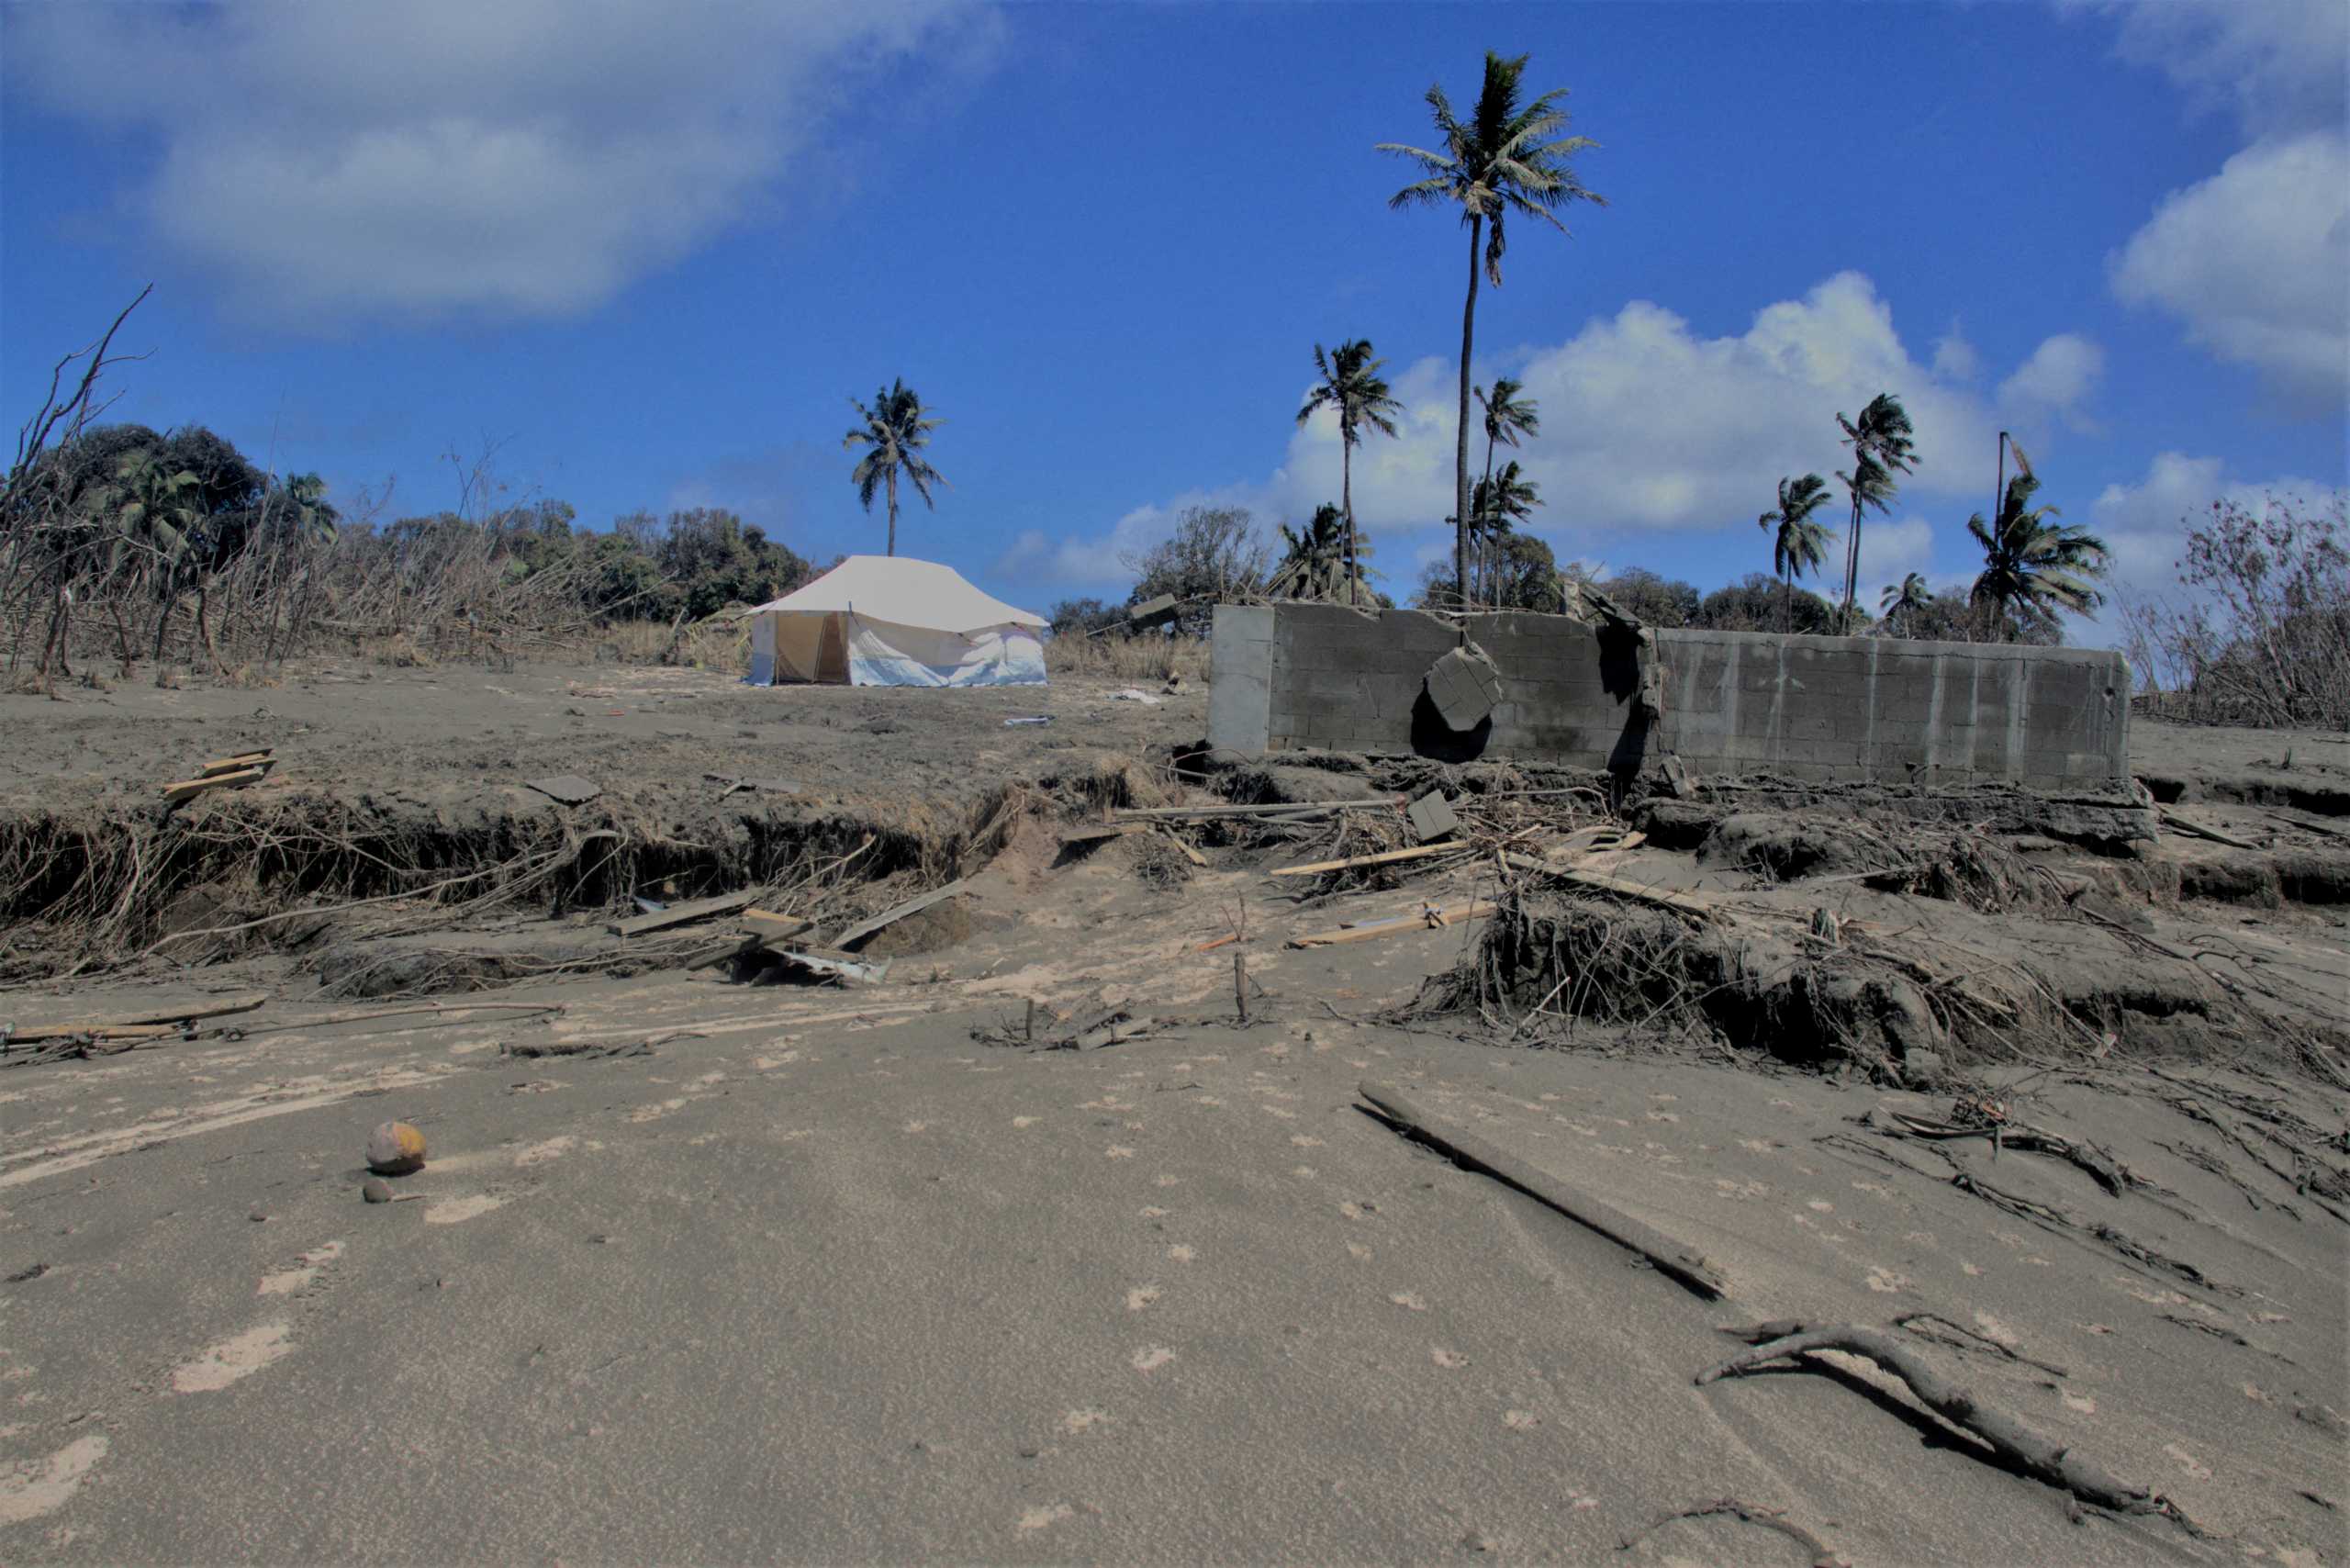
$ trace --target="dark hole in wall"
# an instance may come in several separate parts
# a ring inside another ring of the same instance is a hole
[[[1483,754],[1494,729],[1490,714],[1466,733],[1449,729],[1424,687],[1416,698],[1411,715],[1410,741],[1415,754],[1442,762],[1456,763],[1472,760]]]
[[[1602,689],[1625,708],[1626,723],[1611,751],[1607,768],[1621,777],[1638,774],[1646,758],[1652,722],[1651,715],[1639,700],[1641,647],[1637,630],[1609,622],[1598,630]]]

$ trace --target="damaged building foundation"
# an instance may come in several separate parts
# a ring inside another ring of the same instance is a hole
[[[1709,775],[1762,774],[1806,782],[1961,786],[1990,782],[2064,791],[2128,790],[2128,670],[2120,655],[2107,651],[1642,628],[1632,622],[1512,611],[1468,615],[1462,623],[1404,609],[1367,613],[1337,606],[1297,602],[1216,609],[1209,740],[1245,756],[1304,748],[1426,756],[1456,762],[1482,758],[1551,761],[1631,776],[1675,759],[1681,768]],[[1462,664],[1483,673],[1461,680]]]

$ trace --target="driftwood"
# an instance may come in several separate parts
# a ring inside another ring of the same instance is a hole
[[[1606,1203],[1576,1192],[1559,1180],[1511,1156],[1477,1134],[1442,1126],[1400,1091],[1361,1084],[1357,1092],[1383,1121],[1449,1156],[1456,1161],[1503,1182],[1649,1260],[1653,1266],[1708,1300],[1727,1296],[1729,1287],[1702,1255]]]
[[[1696,1376],[1699,1386],[1818,1350],[1836,1350],[1865,1359],[1902,1380],[1920,1402],[1944,1419],[1981,1439],[2006,1464],[2095,1506],[2125,1514],[2161,1513],[2195,1529],[2177,1506],[2157,1493],[2122,1482],[2072,1450],[2050,1440],[2005,1412],[1981,1404],[1972,1393],[1950,1382],[1905,1347],[1879,1330],[1849,1324],[1815,1326],[1783,1321],[1724,1330],[1755,1347]]]
[[[258,1009],[267,1001],[266,994],[253,994],[174,1007],[163,1007],[126,1014],[106,1020],[87,1019],[18,1025],[4,1032],[11,1041],[21,1043],[84,1036],[98,1037],[118,1036],[135,1038],[156,1037],[176,1032],[178,1025],[194,1021],[241,1014]]]
[[[609,928],[612,935],[628,937],[742,911],[758,895],[754,890],[672,904],[666,908],[613,923]]]
[[[1158,808],[1120,808],[1113,812],[1113,820],[1165,821],[1298,814],[1356,810],[1396,810],[1399,799],[1303,802],[1270,802],[1252,805],[1182,806]]]
[[[1275,869],[1268,873],[1274,877],[1293,877],[1412,860],[1440,855],[1467,853],[1472,846],[1460,843],[1449,842],[1410,847]]]

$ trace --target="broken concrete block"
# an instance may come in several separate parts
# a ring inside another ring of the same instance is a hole
[[[1408,805],[1406,814],[1416,842],[1425,844],[1451,834],[1458,830],[1459,821],[1448,799],[1439,791],[1432,791]]]
[[[1498,674],[1487,657],[1462,648],[1454,648],[1437,659],[1425,677],[1427,691],[1446,726],[1458,734],[1471,731],[1489,717],[1501,698]]]

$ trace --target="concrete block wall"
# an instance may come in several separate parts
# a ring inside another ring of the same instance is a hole
[[[1671,753],[1699,772],[1923,783],[1999,779],[2038,788],[2120,786],[2127,778],[2128,676],[2120,655],[2100,651],[1662,630],[1645,648],[1628,635],[1559,616],[1513,612],[1471,616],[1467,633],[1498,667],[1503,696],[1487,726],[1466,737],[1444,730],[1423,698],[1425,670],[1457,641],[1450,624],[1416,610],[1360,612],[1336,606],[1290,603],[1215,610],[1210,710],[1211,742],[1248,755],[1301,747],[1385,753],[1536,757],[1599,768],[1630,769]],[[1641,667],[1658,666],[1664,713],[1652,727],[1638,707]]]

